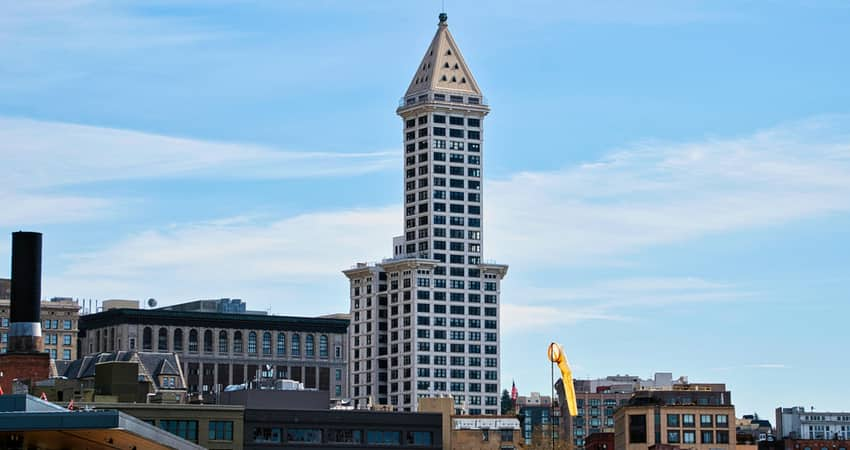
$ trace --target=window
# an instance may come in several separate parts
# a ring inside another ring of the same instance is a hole
[[[286,337],[284,333],[283,332],[279,332],[277,338],[277,340],[276,351],[278,355],[285,355],[286,351]]]
[[[716,421],[716,426],[719,428],[727,427],[728,425],[728,416],[726,415],[716,415],[715,419]]]
[[[431,446],[433,441],[433,437],[431,432],[423,431],[414,431],[412,432],[408,431],[405,435],[405,445],[426,446]]]
[[[71,360],[71,350],[69,349],[64,349],[62,359],[65,360]]]
[[[400,431],[395,431],[367,430],[366,433],[366,444],[389,445],[393,445],[395,446],[400,445]]]
[[[248,344],[247,346],[249,355],[250,354],[256,354],[257,352],[257,336],[256,332],[252,331],[250,331],[248,337]]]
[[[694,427],[695,425],[695,416],[692,414],[683,414],[682,417],[682,422],[684,427]]]
[[[189,352],[198,352],[198,345],[199,347],[198,338],[198,331],[194,329],[191,329],[189,335]]]
[[[71,345],[72,341],[72,337],[70,334],[66,334],[64,335],[63,336],[63,345]]]
[[[287,428],[286,430],[287,442],[319,443],[321,443],[321,429],[292,428]]]
[[[272,355],[272,337],[270,332],[264,332],[262,339],[262,351],[263,355]]]
[[[329,356],[328,343],[328,339],[327,335],[321,335],[319,339],[319,348],[320,358],[327,359]]]
[[[721,444],[725,444],[729,443],[729,432],[727,431],[717,431],[716,434],[716,443]]]
[[[300,335],[295,333],[292,337],[291,348],[291,355],[295,357],[299,357],[300,355]]]
[[[712,427],[713,423],[712,420],[713,416],[710,414],[701,414],[700,417],[700,423],[701,427]]]
[[[677,414],[667,414],[667,426],[670,427],[679,427],[679,415]]]
[[[683,432],[683,443],[688,444],[692,444],[696,443],[696,435],[695,431],[691,430],[687,430]]]
[[[436,136],[446,136],[446,129],[443,127],[434,127],[433,130],[433,135]],[[409,135],[413,133],[407,133]]]
[[[252,438],[253,436],[253,442],[258,443],[281,443],[281,428],[258,427],[253,429]]]
[[[209,421],[209,427],[208,440],[214,440],[233,441],[233,421]]]
[[[218,352],[222,354],[226,354],[228,351],[229,346],[228,343],[228,339],[227,332],[223,330],[219,332],[219,339]]]
[[[213,351],[213,338],[212,331],[207,329],[204,333],[204,352],[208,353],[212,353]]]
[[[646,415],[629,415],[629,443],[647,443],[646,426]]]
[[[328,443],[362,444],[362,434],[361,430],[328,430],[326,434]]]
[[[72,321],[70,320],[64,320],[63,323],[63,328],[64,330],[68,330],[72,329]]]
[[[145,327],[143,330],[143,350],[149,351],[153,349],[152,342],[152,329],[149,327]],[[46,321],[48,323],[50,322]]]
[[[705,430],[701,432],[701,443],[705,444],[709,444],[713,443],[713,431],[707,430]]]
[[[463,126],[464,124],[464,118],[462,117],[455,117],[451,116],[453,117],[449,117],[449,124],[452,125],[458,125]]]
[[[188,420],[160,420],[159,427],[164,430],[169,432],[189,441],[196,443],[198,442],[198,421]]]
[[[243,340],[241,331],[237,331],[234,333],[233,346],[233,352],[241,354],[243,351]]]
[[[667,436],[667,442],[670,444],[676,444],[680,443],[680,432],[677,430],[673,431],[668,431]]]
[[[436,123],[446,123],[446,117],[447,116],[434,114],[433,117],[433,122]]]
[[[467,121],[467,125],[470,127],[480,128],[480,119],[478,118],[468,118]],[[472,100],[471,97],[470,100]]]

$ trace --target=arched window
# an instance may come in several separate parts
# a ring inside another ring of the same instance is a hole
[[[213,351],[213,335],[211,330],[206,330],[204,333],[204,352],[208,353],[212,353]]]
[[[300,335],[296,333],[292,335],[291,350],[291,355],[294,357],[299,357],[300,355]]]
[[[252,331],[250,331],[248,337],[248,353],[251,354],[256,354],[257,352],[257,336],[256,332]]]
[[[319,350],[320,358],[326,359],[329,357],[328,340],[327,335],[321,335],[319,339]]]
[[[173,336],[173,351],[178,352],[182,352],[184,347],[183,342],[183,330],[179,328],[175,330]]]
[[[149,327],[145,327],[143,330],[143,342],[142,349],[148,351],[153,350],[152,339],[152,329]],[[99,332],[98,334],[98,340],[100,337]]]
[[[271,334],[270,332],[264,332],[262,340],[262,351],[263,355],[271,355],[272,351]]]
[[[158,343],[157,347],[158,351],[162,352],[166,352],[168,349],[168,331],[165,327],[161,327],[158,332]]]
[[[234,333],[233,348],[233,352],[239,354],[243,353],[243,339],[241,331],[237,331]]]
[[[222,330],[219,334],[219,347],[218,351],[222,354],[226,354],[228,351],[229,346],[228,345],[228,339],[227,332]]]
[[[279,356],[284,356],[286,352],[286,338],[285,333],[281,332],[279,332],[277,336],[277,347],[276,351]]]
[[[199,344],[198,339],[198,331],[195,329],[191,329],[189,335],[189,341],[188,348],[189,352],[198,352],[199,348],[198,349]]]
[[[305,355],[306,357],[311,358],[315,357],[314,344],[314,339],[313,335],[309,334],[305,337]]]

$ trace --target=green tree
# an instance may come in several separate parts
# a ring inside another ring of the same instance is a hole
[[[513,414],[513,402],[510,393],[506,388],[502,393],[501,398],[501,415]]]

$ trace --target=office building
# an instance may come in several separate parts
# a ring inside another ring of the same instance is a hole
[[[183,310],[176,308],[146,309],[126,309],[118,308],[80,317],[80,336],[81,352],[85,355],[118,351],[169,352],[178,354],[190,395],[206,395],[205,401],[210,401],[213,393],[222,391],[226,386],[258,382],[270,383],[279,379],[291,379],[303,382],[306,388],[329,391],[332,400],[348,397],[347,366],[347,343],[348,321],[343,319],[278,316],[261,314]]]
[[[804,407],[780,407],[776,409],[776,433],[778,438],[783,439],[788,438],[806,440],[831,439],[839,439],[850,440],[850,412],[838,412],[806,411]]]
[[[75,300],[68,298],[54,298],[48,301],[41,301],[41,316],[42,339],[44,351],[49,353],[51,359],[69,361],[77,358],[77,347],[78,325],[80,306]],[[10,300],[0,300],[0,353],[5,353],[7,349],[10,321]]]
[[[361,263],[344,272],[350,281],[352,397],[360,408],[372,403],[388,404],[405,411],[416,411],[419,398],[451,394],[457,413],[496,415],[500,410],[499,313],[501,281],[509,267],[484,261],[482,225],[483,191],[484,119],[490,110],[446,23],[446,15],[441,13],[438,28],[396,112],[402,118],[404,147],[404,234],[393,239],[393,257],[374,264]]]
[[[722,384],[689,384],[676,386],[671,390],[649,390],[636,392],[627,404],[616,409],[614,422],[615,442],[615,450],[647,450],[653,447],[667,446],[701,450],[735,450],[734,425],[735,413],[730,394]]]

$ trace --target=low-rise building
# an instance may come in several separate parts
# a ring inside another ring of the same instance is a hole
[[[198,394],[207,402],[214,401],[214,396],[228,386],[254,382],[272,382],[279,379],[292,379],[303,383],[306,388],[329,391],[333,400],[348,398],[347,347],[348,321],[343,319],[278,316],[249,312],[211,312],[202,301],[158,309],[134,309],[118,308],[83,316],[80,320],[80,338],[82,355],[121,351],[165,352],[179,355],[189,394]],[[233,309],[232,302],[228,302],[228,308]]]
[[[671,390],[655,390],[636,392],[629,402],[615,411],[615,450],[647,450],[654,445],[668,445],[697,450],[735,450],[734,427],[735,411],[731,399],[731,393],[721,384],[689,384],[676,386]]]
[[[806,411],[804,407],[780,407],[776,409],[776,433],[778,438],[783,439],[787,438],[807,440],[830,439],[839,439],[850,440],[850,412],[840,412]]]

